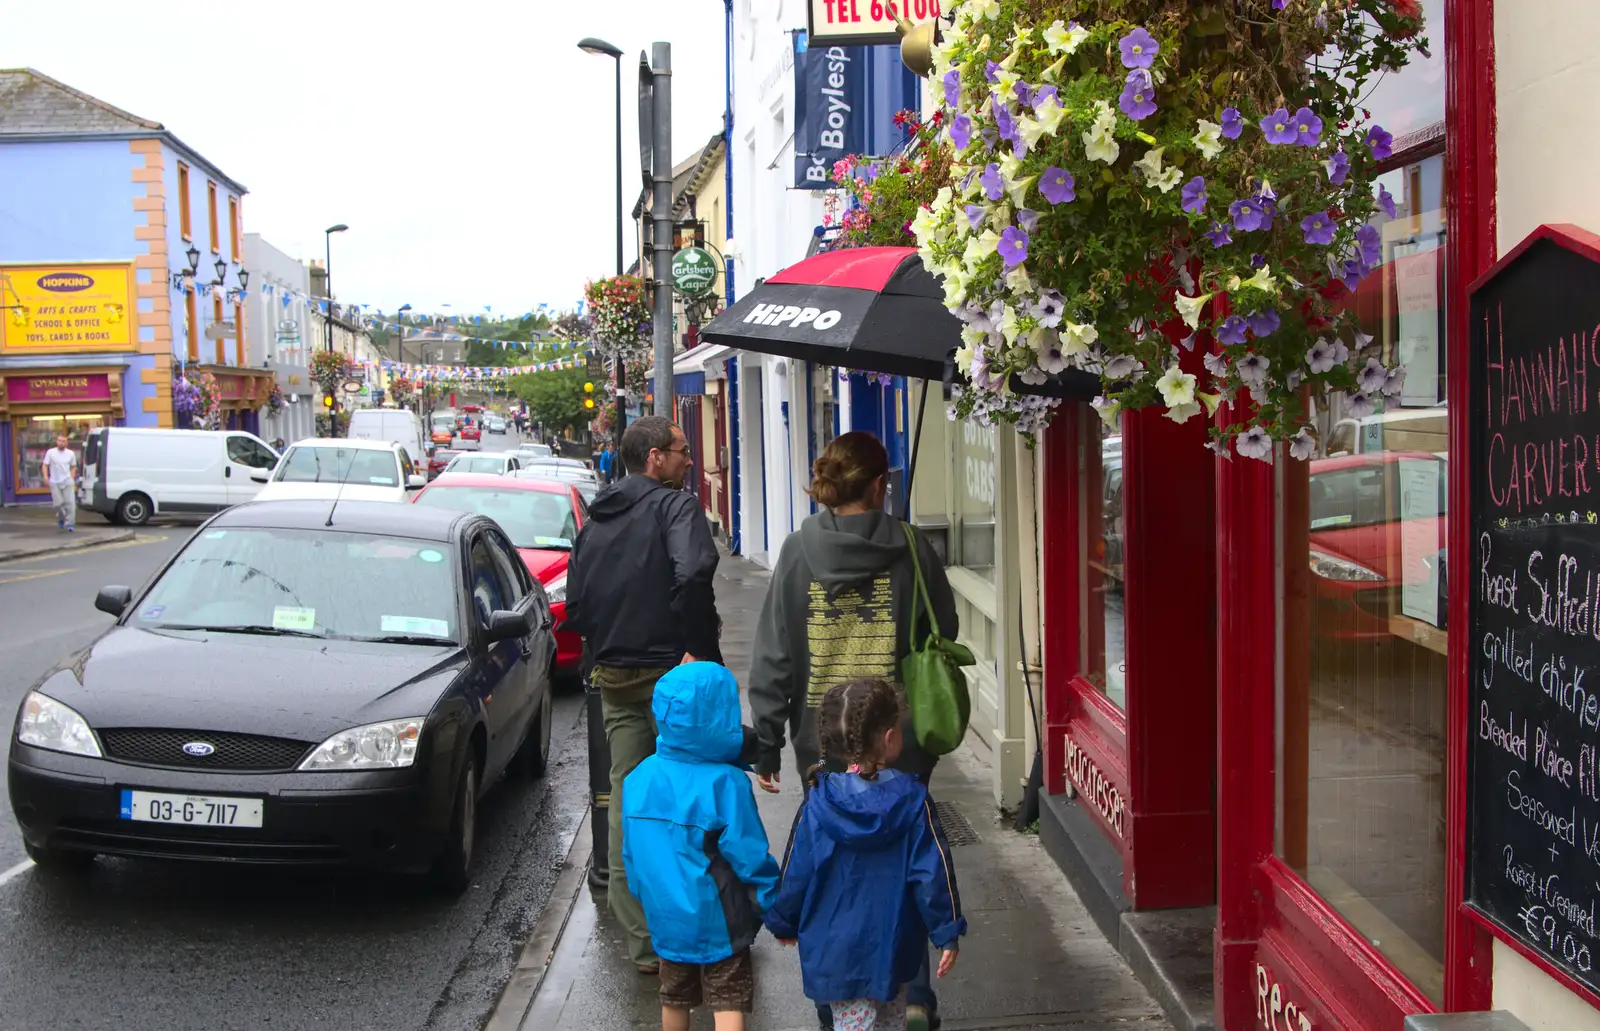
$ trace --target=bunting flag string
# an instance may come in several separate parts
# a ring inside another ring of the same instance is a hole
[[[526,373],[583,369],[586,364],[586,350],[572,356],[515,366],[448,366],[384,361],[379,364],[385,372],[415,381],[460,380],[489,380],[502,379]]]
[[[445,341],[486,344],[501,349],[512,348],[525,349],[536,345],[564,349],[574,349],[588,346],[584,341],[513,341],[442,330],[441,325],[446,324],[454,327],[503,324],[514,319],[493,316],[492,306],[483,305],[486,315],[463,316],[452,313],[414,313],[409,320],[388,317],[380,307],[358,304],[338,305],[346,314],[353,314],[368,328],[380,325],[388,329],[402,329],[419,332],[433,332]],[[305,303],[314,311],[324,316],[329,315],[330,303],[328,299],[316,297],[276,284],[267,283],[260,286],[263,297],[277,297],[285,311],[296,301]],[[547,303],[542,302],[516,319],[528,319],[538,315],[552,316],[555,310]],[[578,309],[581,314],[583,302],[579,301]]]

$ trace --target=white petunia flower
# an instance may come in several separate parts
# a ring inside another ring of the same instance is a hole
[[[1086,353],[1091,345],[1097,341],[1099,336],[1097,328],[1092,324],[1086,324],[1064,323],[1060,335],[1064,351],[1067,355]]]
[[[1203,119],[1199,119],[1198,124],[1198,132],[1191,138],[1206,160],[1214,159],[1223,149],[1220,124]]]
[[[1183,371],[1178,365],[1174,364],[1168,368],[1155,385],[1162,398],[1163,404],[1170,408],[1175,406],[1193,403],[1195,399],[1196,377],[1192,374]]]
[[[1192,297],[1186,296],[1180,293],[1175,298],[1175,307],[1187,326],[1191,329],[1198,329],[1198,324],[1201,311],[1215,294],[1209,293]]]

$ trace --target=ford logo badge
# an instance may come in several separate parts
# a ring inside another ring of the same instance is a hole
[[[199,741],[186,743],[182,746],[182,750],[187,754],[191,756],[201,757],[212,755],[215,751],[215,746],[207,742]]]

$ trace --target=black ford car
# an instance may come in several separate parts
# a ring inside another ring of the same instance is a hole
[[[42,867],[86,869],[97,854],[266,863],[359,864],[429,872],[446,888],[465,887],[472,862],[478,798],[509,768],[542,775],[550,743],[552,639],[549,602],[497,525],[481,516],[409,505],[283,501],[244,504],[210,519],[142,591],[104,587],[95,604],[118,619],[102,637],[46,675],[22,701],[8,758],[10,799],[30,856]]]

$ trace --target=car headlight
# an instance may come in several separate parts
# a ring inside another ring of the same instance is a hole
[[[65,753],[96,757],[103,756],[93,731],[83,717],[70,707],[35,690],[25,698],[20,715],[16,739],[22,744]]]
[[[417,717],[355,727],[332,736],[317,747],[297,768],[303,771],[347,771],[409,767],[413,764],[425,717]]]
[[[544,585],[548,600],[552,604],[565,603],[567,593],[567,573],[563,572]]]
[[[1384,576],[1360,564],[1311,549],[1309,553],[1310,570],[1316,575],[1328,580],[1344,582],[1384,582]]]

